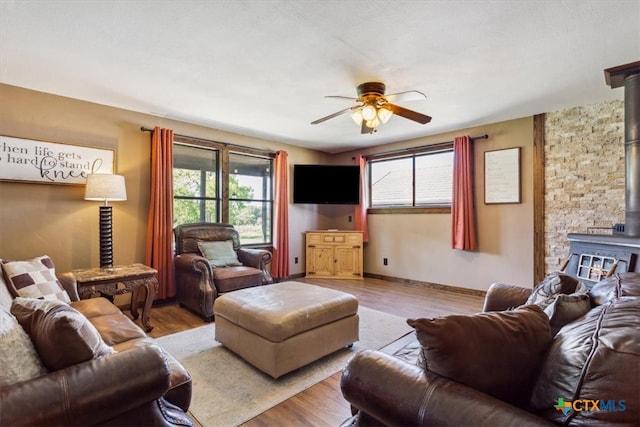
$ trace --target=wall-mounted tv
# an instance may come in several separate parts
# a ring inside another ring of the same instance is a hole
[[[360,166],[347,165],[294,164],[293,177],[293,202],[301,204],[351,204],[356,205],[360,203]]]

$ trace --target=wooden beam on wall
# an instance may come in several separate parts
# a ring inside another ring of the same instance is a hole
[[[544,174],[545,164],[545,114],[538,114],[533,117],[533,128],[534,156],[533,175],[534,223],[534,246],[533,250],[534,258],[534,283],[538,283],[546,276],[545,257],[546,253],[545,238],[545,223],[544,219],[545,209],[545,178]]]

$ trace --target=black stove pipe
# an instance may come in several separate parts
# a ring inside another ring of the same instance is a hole
[[[640,237],[640,61],[605,70],[605,80],[613,88],[624,86],[624,122],[625,129],[624,133],[625,143],[625,218],[624,235],[631,237]]]
[[[640,237],[640,73],[625,77],[625,94],[624,98],[625,112],[625,185],[625,235],[633,237]]]

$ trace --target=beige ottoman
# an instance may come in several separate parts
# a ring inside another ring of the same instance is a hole
[[[358,300],[350,294],[313,285],[296,282],[283,282],[275,284],[244,289],[224,294],[216,299],[214,304],[215,322],[215,339],[253,365],[257,368],[275,378],[279,377],[359,340]]]

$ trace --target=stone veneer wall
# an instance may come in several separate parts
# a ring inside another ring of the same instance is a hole
[[[623,223],[625,219],[624,136],[624,104],[621,99],[597,104],[567,109],[546,114],[545,125],[545,165],[544,169],[545,183],[545,263],[547,272],[557,271],[569,254],[568,233],[591,233],[610,234],[611,230],[594,230],[595,226],[610,228],[617,223]]]

